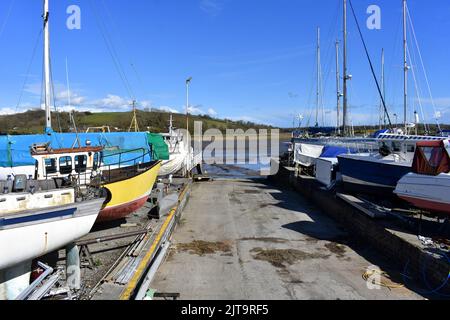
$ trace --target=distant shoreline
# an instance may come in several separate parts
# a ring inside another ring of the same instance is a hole
[[[237,137],[235,135],[231,136],[227,136],[224,132],[221,137],[216,137],[217,140],[224,141],[236,140]],[[280,133],[279,136],[280,141],[284,141],[292,139],[291,138],[291,134],[289,133]],[[245,140],[258,140],[259,135],[245,135]],[[204,136],[202,138],[203,143],[204,142],[211,142],[212,138],[210,139]],[[270,140],[271,138],[270,129],[267,135],[268,139]],[[190,138],[194,141],[197,139],[194,137]]]

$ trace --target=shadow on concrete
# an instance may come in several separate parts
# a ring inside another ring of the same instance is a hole
[[[270,195],[275,199],[279,201],[275,206],[285,209],[301,212],[309,216],[312,221],[300,221],[284,225],[281,227],[289,230],[294,231],[307,236],[313,239],[327,241],[337,244],[347,246],[370,263],[367,264],[377,266],[387,274],[391,280],[397,283],[404,284],[406,288],[428,299],[450,299],[446,294],[438,293],[421,279],[419,275],[411,276],[412,272],[408,269],[408,265],[401,265],[378,253],[375,248],[368,244],[363,240],[355,237],[348,233],[343,226],[324,213],[304,197],[288,186],[284,186],[267,180],[249,180],[253,183],[257,183],[261,184],[260,189],[269,191]],[[281,192],[273,192],[278,189]]]
[[[118,228],[123,224],[127,222],[126,218],[122,219],[106,222],[100,223],[96,223],[90,233],[95,232],[103,231],[111,229]]]

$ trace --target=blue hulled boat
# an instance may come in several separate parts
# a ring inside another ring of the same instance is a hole
[[[443,137],[401,135],[393,134],[382,134],[377,139],[379,146],[378,153],[350,154],[338,155],[339,169],[341,174],[345,189],[351,192],[381,195],[389,197],[393,195],[393,191],[400,179],[411,171],[412,163],[414,156],[417,142],[422,141],[432,141],[443,140]]]

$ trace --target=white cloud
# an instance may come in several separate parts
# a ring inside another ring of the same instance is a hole
[[[69,93],[70,95],[70,101],[71,105],[75,106],[79,106],[83,104],[86,100],[86,98],[76,93],[71,90],[63,89],[65,90],[57,91],[55,97],[57,102],[60,101],[64,101],[68,104]]]
[[[200,107],[198,106],[192,106],[188,108],[188,112],[191,114],[195,115],[202,114],[204,113]]]
[[[158,109],[164,112],[173,113],[179,113],[179,111],[175,109],[168,106],[160,106]]]
[[[148,109],[152,108],[152,103],[151,101],[143,100],[145,101],[140,101],[138,102],[139,106],[145,109],[146,108],[150,108]]]
[[[16,113],[16,110],[15,110],[11,108],[1,108],[0,111],[0,115],[8,115]]]
[[[257,119],[253,117],[242,115],[244,116],[240,116],[226,117],[229,119],[233,121],[237,121],[254,122],[258,122],[258,119]]]
[[[94,104],[96,107],[105,108],[123,109],[127,108],[128,109],[132,103],[132,101],[130,101],[119,96],[118,95],[108,94],[105,98],[95,101]]]
[[[219,14],[223,9],[223,1],[219,0],[201,0],[200,3],[200,7],[203,11],[212,16],[215,16]]]
[[[209,108],[207,112],[208,112],[208,115],[212,116],[216,116],[218,114],[214,109],[210,108]]]

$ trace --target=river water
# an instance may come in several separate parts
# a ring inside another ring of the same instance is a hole
[[[204,162],[203,167],[206,172],[212,177],[233,178],[256,177],[265,176],[264,172],[268,171],[270,167],[269,159],[273,157],[276,158],[283,154],[287,151],[287,147],[286,140],[277,142],[278,151],[277,149],[272,147],[270,140],[267,144],[266,150],[250,150],[250,145],[247,139],[246,147],[240,146],[236,142],[233,149],[227,148],[226,142],[223,142],[223,147],[218,150],[211,151],[212,149],[209,142],[203,142],[203,158]]]

